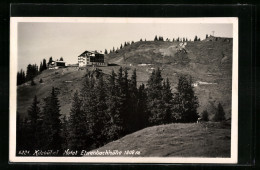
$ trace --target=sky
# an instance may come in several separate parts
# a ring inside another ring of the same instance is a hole
[[[68,23],[24,22],[20,22],[18,25],[18,70],[22,69],[25,70],[28,64],[36,64],[39,66],[44,57],[47,61],[52,56],[54,60],[58,59],[62,56],[68,64],[73,64],[77,63],[77,57],[86,50],[96,50],[104,52],[105,49],[109,50],[114,47],[116,48],[128,41],[138,41],[142,38],[148,41],[154,39],[155,35],[164,37],[164,39],[168,38],[171,40],[178,37],[186,37],[193,40],[196,35],[202,39],[204,39],[206,34],[211,35],[213,30],[215,36],[226,37],[233,37],[232,32],[233,28],[231,24],[188,23]]]

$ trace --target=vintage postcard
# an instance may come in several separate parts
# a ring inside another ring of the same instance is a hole
[[[101,18],[51,17],[11,17],[10,34],[10,121],[9,158],[10,162],[45,162],[82,163],[222,163],[233,164],[237,163],[238,149],[238,18],[225,17],[221,18],[115,18],[105,17]]]

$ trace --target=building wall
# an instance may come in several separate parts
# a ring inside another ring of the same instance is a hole
[[[107,63],[104,62],[104,55],[102,60],[101,58],[100,60],[100,56],[97,63],[96,59],[94,59],[94,56],[91,56],[85,55],[83,56],[79,56],[78,59],[79,67],[90,66],[94,65],[99,66],[107,66]]]

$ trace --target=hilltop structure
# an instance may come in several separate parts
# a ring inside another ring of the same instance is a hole
[[[230,42],[234,39],[233,38],[221,37],[217,37],[210,35],[209,37],[204,40],[209,41],[217,41]]]
[[[107,62],[106,64],[104,54],[100,53],[102,52],[92,51],[86,51],[84,52],[80,55],[78,57],[78,61],[79,67],[90,66],[107,66]]]
[[[65,61],[52,61],[52,62],[48,64],[48,69],[56,69],[60,68],[65,67],[67,66]]]

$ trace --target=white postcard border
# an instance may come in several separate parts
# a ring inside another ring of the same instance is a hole
[[[216,17],[194,18],[121,18],[99,17],[11,17],[10,20],[10,87],[9,96],[10,96],[9,107],[9,162],[27,162],[72,163],[208,163],[217,163],[233,164],[237,163],[238,157],[238,18],[234,17]],[[18,24],[20,22],[42,22],[65,23],[215,23],[213,24],[222,23],[220,24],[226,23],[233,24],[233,52],[232,75],[232,117],[231,122],[231,158],[209,158],[187,157],[28,157],[16,156],[16,106],[17,102],[16,98],[17,82],[16,76],[17,72],[18,56],[17,50]]]

